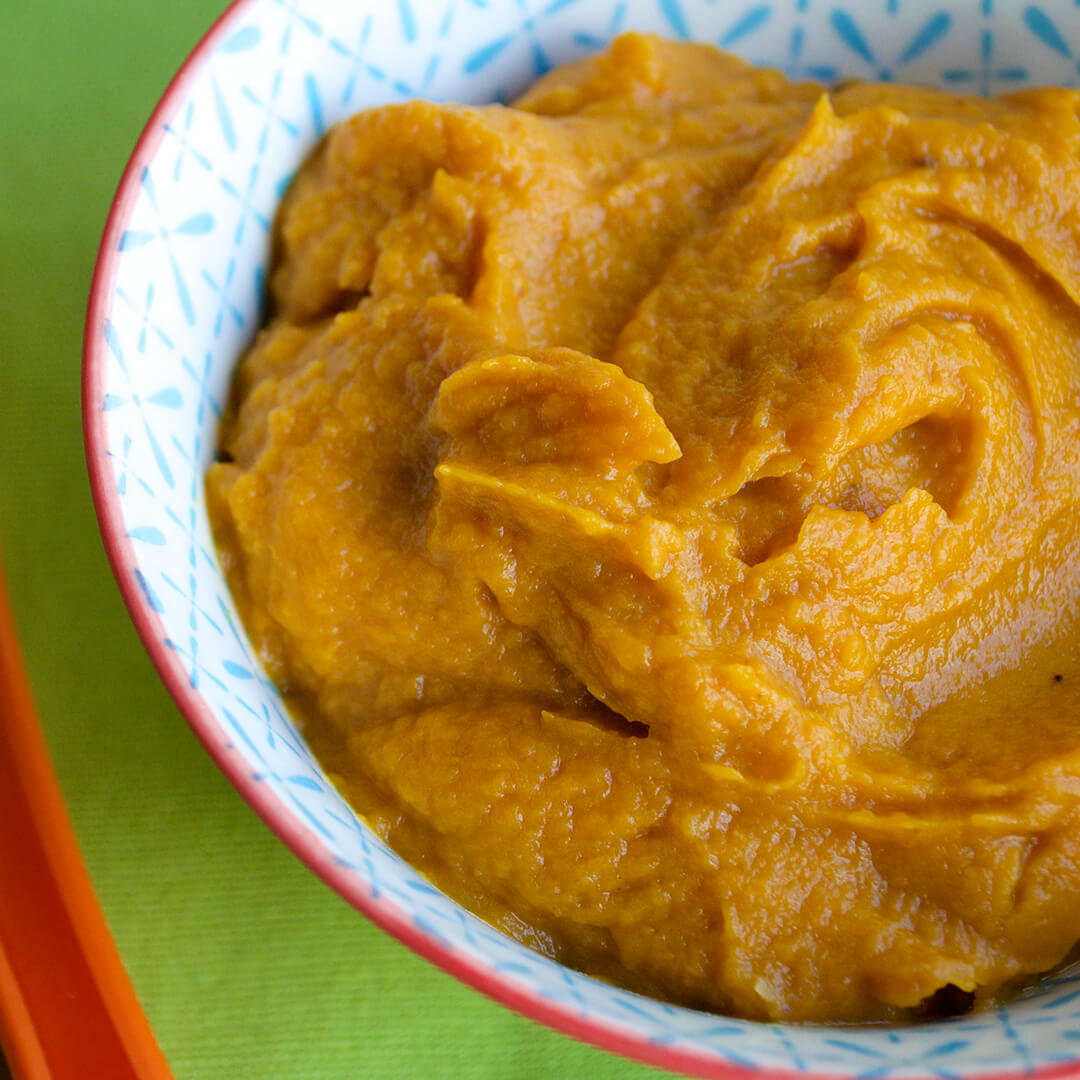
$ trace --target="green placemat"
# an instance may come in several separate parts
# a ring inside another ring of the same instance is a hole
[[[83,463],[79,410],[80,343],[91,268],[112,193],[139,131],[168,80],[220,8],[210,0],[161,5],[140,0],[57,0],[52,4],[0,3],[0,110],[5,128],[0,155],[0,537],[25,654],[55,765],[95,886],[133,981],[178,1079],[278,1080],[359,1077],[501,1078],[640,1077],[660,1075],[552,1034],[461,986],[374,928],[304,869],[243,803],[202,750],[162,688],[126,616],[98,539]]]

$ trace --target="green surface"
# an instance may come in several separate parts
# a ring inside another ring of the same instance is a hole
[[[129,623],[98,539],[83,462],[79,409],[79,374],[82,325],[93,260],[113,190],[136,137],[172,73],[216,14],[218,4],[201,0],[168,5],[135,0],[58,1],[52,4],[0,3],[0,108],[5,130],[0,157],[0,537],[26,658],[59,778],[105,913],[141,999],[177,1077],[275,1080],[356,1077],[646,1077],[660,1074],[585,1047],[538,1027],[458,984],[376,930],[305,869],[243,803],[199,746],[158,680]]]

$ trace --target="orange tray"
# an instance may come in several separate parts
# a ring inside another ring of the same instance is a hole
[[[169,1080],[171,1073],[138,1002],[104,920],[76,842],[50,762],[24,670],[3,580],[0,574],[0,1040],[16,1080]]]

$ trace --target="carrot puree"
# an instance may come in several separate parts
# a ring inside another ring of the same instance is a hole
[[[271,318],[241,362],[208,491],[219,547],[248,631],[329,774],[375,830],[449,894],[523,942],[568,964],[653,996],[757,1019],[899,1020],[993,999],[1067,957],[1080,931],[1080,94],[1052,89],[987,100],[901,86],[797,84],[707,47],[626,34],[604,54],[550,73],[508,108],[411,103],[368,110],[335,127],[295,180],[279,213]]]

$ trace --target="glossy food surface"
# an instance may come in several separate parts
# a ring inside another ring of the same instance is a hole
[[[1053,89],[989,101],[897,86],[795,84],[705,47],[627,35],[602,56],[549,74],[511,108],[414,104],[370,110],[335,128],[293,184],[279,216],[273,316],[238,369],[234,407],[207,487],[226,570],[267,670],[287,690],[322,761],[374,828],[448,892],[511,934],[569,964],[675,1001],[761,1018],[870,1020],[913,1017],[942,1003],[985,999],[1064,958],[1080,934],[1080,525],[1080,130],[1077,93]]]

